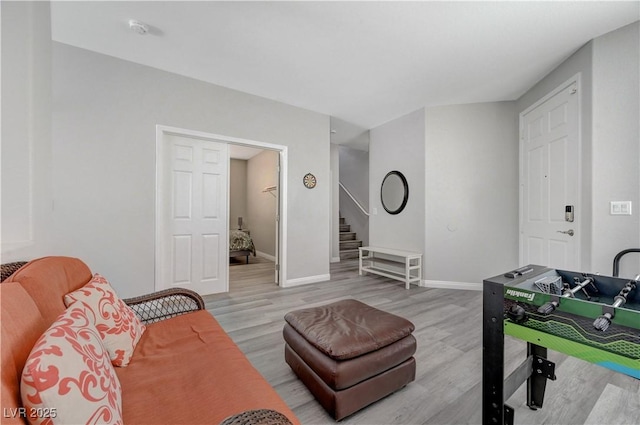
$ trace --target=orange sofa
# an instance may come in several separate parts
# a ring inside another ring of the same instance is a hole
[[[136,347],[129,366],[114,368],[122,389],[122,417],[125,424],[218,424],[223,421],[233,422],[234,415],[246,415],[248,411],[275,411],[277,416],[294,424],[300,423],[293,413],[275,391],[252,365],[211,314],[205,310],[201,297],[191,291],[171,290],[125,301],[136,313],[147,327]],[[27,263],[0,285],[1,323],[1,423],[26,423],[21,407],[20,382],[22,371],[31,350],[38,339],[65,309],[63,296],[81,287],[91,280],[92,272],[82,260],[66,257],[46,257]],[[57,410],[74,408],[72,406],[56,406]],[[284,423],[262,419],[259,423]]]

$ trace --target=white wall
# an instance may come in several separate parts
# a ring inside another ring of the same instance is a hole
[[[50,237],[52,200],[51,189],[51,33],[49,2],[1,2],[1,67],[2,111],[1,152],[2,156],[1,175],[1,252],[2,262],[25,260],[50,254]]]
[[[518,154],[517,121],[513,102],[488,103],[434,107],[425,109],[426,131],[426,188],[424,274],[426,280],[480,283],[483,279],[516,267],[518,262]]]
[[[276,223],[277,199],[275,193],[263,192],[265,187],[278,186],[278,152],[265,150],[247,161],[247,188],[246,192],[247,220],[245,227],[249,229],[257,251],[261,254],[266,254],[266,258],[275,259],[276,237]]]
[[[369,203],[372,214],[369,221],[369,245],[423,252],[424,247],[425,205],[425,129],[424,108],[370,130],[369,167]],[[403,173],[408,181],[409,195],[406,207],[400,214],[394,215],[388,214],[382,206],[380,199],[380,189],[384,176],[393,169]]]
[[[295,284],[322,280],[329,275],[329,121],[328,116],[62,44],[53,43],[53,160],[55,253],[82,257],[92,269],[109,277],[120,294],[131,296],[154,290],[155,178],[155,126],[159,124],[288,146],[288,190],[287,279]],[[311,191],[303,187],[302,176],[309,171],[318,177],[318,186]]]
[[[612,272],[612,260],[617,253],[626,248],[640,248],[640,22],[632,24],[595,39],[593,43],[593,222],[592,270],[607,274]],[[620,276],[633,277],[640,272],[640,254],[629,254],[622,258]],[[632,216],[610,216],[610,201],[632,201]]]
[[[229,165],[229,229],[238,229],[238,217],[243,217],[243,224],[247,219],[247,160],[241,159],[235,159],[231,158]]]

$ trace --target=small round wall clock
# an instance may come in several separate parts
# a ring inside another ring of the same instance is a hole
[[[313,174],[309,173],[307,173],[303,178],[303,182],[305,187],[309,189],[311,189],[315,187],[317,182],[316,178]]]

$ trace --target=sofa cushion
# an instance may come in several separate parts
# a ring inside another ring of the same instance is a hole
[[[140,424],[178,423],[183,424],[217,424],[231,415],[254,409],[272,409],[283,413],[295,424],[299,423],[295,416],[277,393],[252,365],[211,314],[206,309],[148,325],[127,368],[115,368],[121,383],[123,392],[123,418],[125,423]]]
[[[22,401],[27,412],[42,412],[36,416],[28,416],[30,423],[74,424],[97,423],[111,424],[122,423],[122,399],[120,383],[98,333],[84,308],[78,305],[67,309],[45,332],[36,343],[31,352],[22,373],[21,386]]]
[[[146,328],[141,322],[132,309],[119,298],[107,280],[99,274],[95,274],[91,281],[81,288],[64,296],[65,305],[69,306],[76,302],[81,302],[93,315],[97,331],[98,330],[114,366],[127,366],[134,351],[135,347]]]
[[[347,299],[321,306],[302,309],[290,312],[285,315],[285,321],[312,345],[331,358],[338,360],[350,359],[374,351],[403,339],[412,333],[415,327],[411,322],[399,316],[380,310],[354,299]]]

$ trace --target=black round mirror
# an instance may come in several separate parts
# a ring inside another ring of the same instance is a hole
[[[381,201],[384,208],[389,214],[399,214],[405,207],[408,200],[409,190],[407,181],[404,175],[400,172],[395,170],[388,173],[384,178],[381,187]]]

